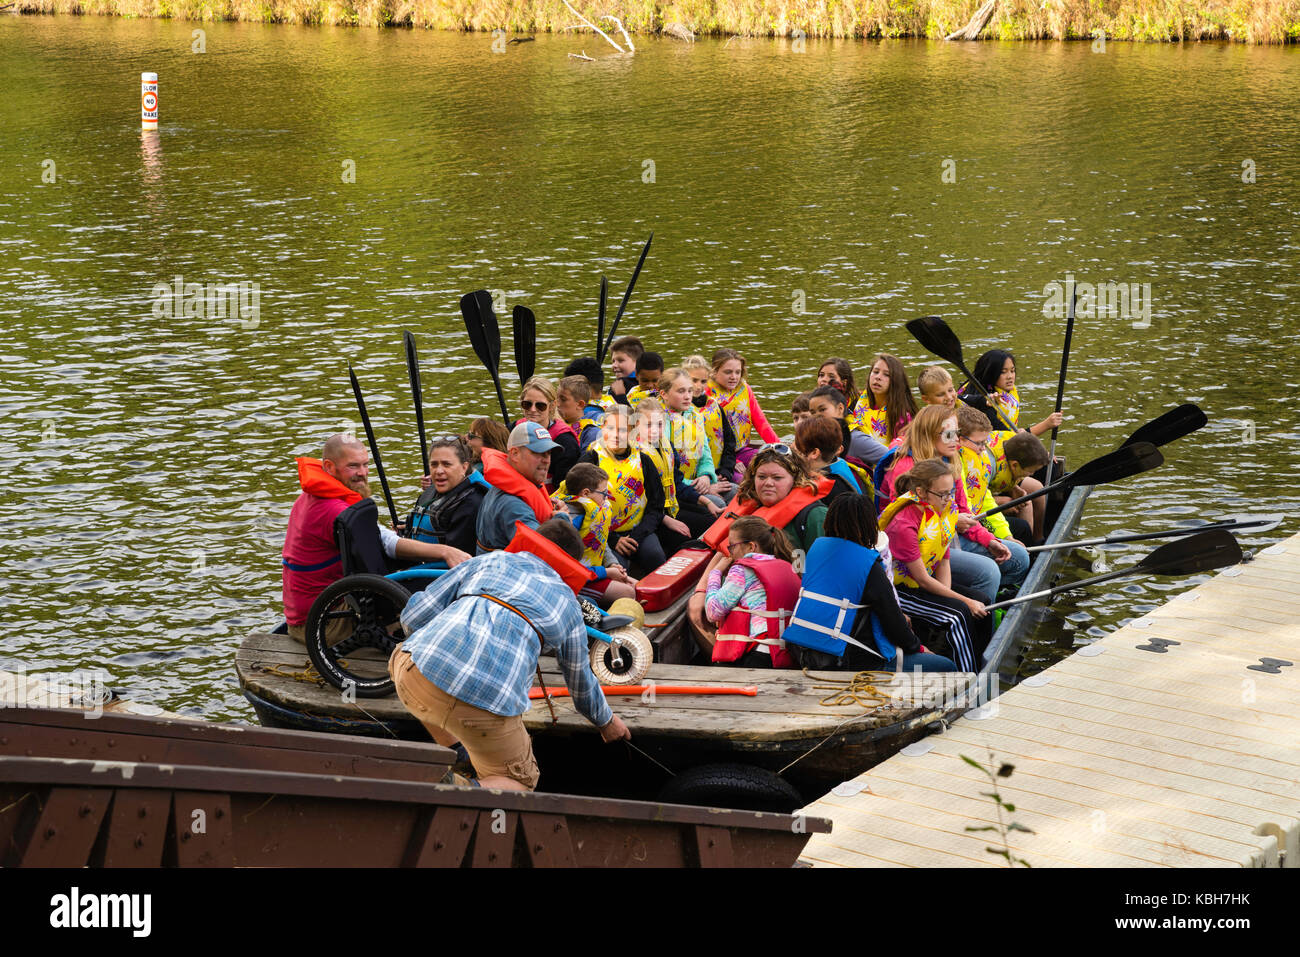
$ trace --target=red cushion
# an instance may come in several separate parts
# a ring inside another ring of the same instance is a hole
[[[662,566],[640,580],[636,588],[636,598],[647,613],[665,609],[694,587],[714,553],[708,549],[685,549],[678,552]]]

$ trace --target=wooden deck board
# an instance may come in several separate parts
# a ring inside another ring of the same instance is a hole
[[[1216,575],[1194,589],[1195,599],[1178,597],[1046,670],[1046,683],[1022,684],[1000,696],[982,721],[963,716],[944,734],[927,738],[928,754],[895,756],[854,779],[869,789],[853,796],[826,795],[804,811],[835,820],[831,834],[814,836],[801,858],[817,866],[977,866],[1001,859],[979,860],[971,844],[997,843],[989,832],[970,835],[964,829],[991,816],[987,779],[960,758],[1014,763],[1014,774],[998,783],[1005,799],[1018,805],[1013,817],[1037,833],[1014,835],[1012,850],[1039,866],[1258,866],[1278,863],[1278,838],[1254,832],[1276,829],[1290,866],[1300,866],[1300,541],[1300,534],[1285,541],[1285,550],[1265,549],[1237,575]],[[1296,662],[1276,675],[1247,669],[1264,656]],[[1181,642],[1162,653],[1140,650],[1155,636]]]
[[[610,704],[636,734],[669,734],[682,737],[716,738],[720,734],[736,741],[806,741],[810,744],[837,731],[867,729],[934,712],[934,703],[952,701],[975,677],[967,674],[881,674],[875,688],[890,701],[869,711],[857,706],[828,706],[820,704],[846,676],[840,673],[813,672],[806,676],[797,671],[666,665],[654,664],[646,680],[661,685],[690,685],[757,686],[757,696],[658,695],[651,703],[638,696],[613,697]],[[314,714],[393,721],[411,720],[397,696],[348,701],[334,688],[288,676],[304,673],[310,663],[304,647],[286,636],[266,633],[250,636],[237,653],[236,668],[251,689],[270,700]],[[589,733],[592,728],[566,697],[553,699],[560,730],[569,733]],[[553,722],[545,702],[538,699],[524,718],[531,731],[549,729]],[[554,657],[542,660],[542,671],[549,689],[563,688],[563,680]]]

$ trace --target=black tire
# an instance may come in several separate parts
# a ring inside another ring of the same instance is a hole
[[[400,584],[378,575],[360,574],[345,577],[326,588],[311,606],[305,628],[307,651],[312,663],[326,681],[335,688],[355,693],[356,697],[373,698],[384,697],[394,693],[394,684],[386,669],[371,661],[370,675],[351,671],[342,663],[349,652],[363,648],[390,652],[405,637],[399,627],[394,635],[390,633],[390,626],[397,621],[410,596],[410,592]],[[351,617],[354,633],[332,647],[326,639],[326,630],[333,619]],[[347,607],[341,611],[334,608],[341,603]]]
[[[805,803],[797,789],[771,771],[750,765],[736,764],[711,764],[694,767],[680,773],[661,789],[657,798],[660,802],[790,814]]]

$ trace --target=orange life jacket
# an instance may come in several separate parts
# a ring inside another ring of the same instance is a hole
[[[556,544],[521,522],[516,521],[514,537],[504,550],[511,553],[530,553],[541,559],[550,567],[557,572],[567,585],[576,593],[596,576],[586,565],[570,556]]]
[[[533,484],[521,475],[510,465],[506,454],[494,449],[484,448],[481,454],[484,478],[495,488],[520,498],[532,509],[539,523],[547,521],[554,513],[553,504],[541,485]]]
[[[823,476],[816,479],[816,488],[799,487],[795,489],[781,501],[771,506],[760,506],[752,500],[734,500],[705,532],[702,539],[709,547],[721,554],[725,554],[730,528],[735,518],[751,514],[763,518],[774,528],[783,529],[807,506],[825,497],[832,489],[835,483],[832,478]]]

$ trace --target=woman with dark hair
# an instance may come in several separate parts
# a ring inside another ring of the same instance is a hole
[[[1016,386],[1016,361],[1010,350],[992,349],[983,354],[977,361],[972,373],[973,377],[988,393],[992,400],[992,406],[969,380],[958,391],[962,402],[985,413],[996,430],[1019,429],[1020,400]],[[1062,412],[1054,412],[1027,430],[1038,437],[1063,423]]]
[[[408,536],[420,541],[446,545],[472,556],[476,550],[476,521],[479,508],[490,486],[472,467],[468,444],[458,436],[446,436],[433,439],[429,451],[431,482],[416,502],[406,526]]]
[[[916,637],[900,607],[890,578],[888,551],[878,552],[879,536],[874,505],[869,495],[848,494],[838,497],[828,508],[823,535],[809,548],[799,600],[783,638],[801,667],[818,670],[883,670],[956,671],[952,660],[929,652]]]
[[[784,444],[766,445],[758,450],[747,468],[736,497],[703,536],[703,541],[716,552],[688,605],[688,618],[699,634],[698,641],[705,652],[711,652],[713,629],[705,617],[705,610],[708,573],[721,565],[726,551],[731,524],[739,517],[753,514],[765,519],[771,525],[782,530],[793,551],[792,565],[797,573],[801,571],[806,550],[822,533],[822,525],[826,512],[826,498],[833,486],[832,480],[812,472],[802,455]]]

